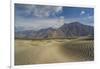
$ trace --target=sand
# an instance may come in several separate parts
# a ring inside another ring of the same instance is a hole
[[[19,39],[15,40],[15,65],[21,65],[36,64],[40,64],[55,63],[70,62],[85,61],[89,61],[94,60],[94,55],[93,40],[85,41],[87,40],[71,40],[65,39],[49,40],[17,40]]]

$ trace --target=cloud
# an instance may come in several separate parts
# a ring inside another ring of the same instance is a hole
[[[64,24],[64,20],[63,17],[59,17],[61,18],[55,18],[51,19],[53,18],[43,19],[26,19],[16,20],[15,23],[15,27],[18,28],[20,27],[24,29],[25,30],[38,30],[47,28],[51,27],[56,29],[57,28],[58,28]]]
[[[16,31],[18,27],[19,29],[19,27],[23,29],[21,30],[38,30],[47,28],[51,27],[54,28],[58,28],[62,26],[63,25],[65,24],[63,23],[69,23],[77,21],[81,23],[86,25],[90,25],[93,26],[94,22],[94,16],[91,16],[79,18],[66,18],[66,19],[62,16],[58,17],[60,18],[48,18],[44,19],[46,18],[42,19],[29,19],[25,18],[27,19],[23,18],[20,18],[20,17],[16,19],[15,18],[15,23]]]
[[[70,23],[76,21],[78,21],[84,24],[91,25],[93,25],[94,21],[94,18],[92,14],[92,16],[88,15],[87,15],[86,11],[83,11],[83,8],[81,12],[79,11],[77,14],[76,12],[74,13],[78,15],[78,17],[73,17],[75,18],[71,17],[64,17],[67,16],[64,14],[68,12],[67,11],[64,13],[63,7],[57,6],[52,6],[42,5],[38,5],[22,4],[16,4],[15,7],[16,11],[15,9],[15,27],[18,28],[20,27],[21,29],[26,30],[38,30],[51,27],[53,28],[57,28],[61,27],[64,23]],[[69,12],[67,15],[73,16],[74,16],[72,11],[69,15]],[[80,16],[83,15],[86,14],[86,16]]]
[[[43,5],[32,5],[26,4],[28,5],[23,4],[18,7],[19,9],[20,7],[24,8],[22,12],[22,10],[17,10],[21,12],[18,14],[23,14],[23,12],[26,16],[27,15],[40,18],[53,16],[54,17],[55,17],[61,13],[62,11],[62,7],[58,6],[49,6],[45,5],[47,6]],[[17,5],[16,4],[16,6],[17,6]]]
[[[18,28],[20,27],[21,28],[25,30],[39,30],[40,29],[52,27],[53,28],[58,28],[62,25],[64,24],[64,16],[57,16],[60,15],[62,13],[63,9],[62,7],[58,6],[49,6],[45,5],[47,6],[43,5],[37,5],[23,4],[16,4],[15,6],[16,10],[14,11],[16,11],[15,20],[15,27]]]
[[[80,15],[84,15],[85,13],[85,11],[81,11]]]
[[[64,19],[65,24],[66,23],[69,23],[77,21],[81,23],[86,25],[90,25],[93,26],[94,24],[94,16],[88,16],[86,17],[82,17],[78,18],[80,17],[74,18],[70,18]]]

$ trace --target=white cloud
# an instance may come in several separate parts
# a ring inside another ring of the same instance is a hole
[[[86,14],[85,13],[85,11],[81,11],[80,15]]]
[[[76,22],[76,21],[86,25],[90,25],[93,26],[94,24],[94,16],[87,16],[87,17],[75,18],[70,18],[64,19],[64,22],[67,23]]]
[[[26,5],[24,6],[25,10],[25,11],[20,12],[22,11],[19,12],[23,13],[23,12],[28,15],[32,15],[34,17],[38,17],[36,18],[25,18],[18,16],[16,16],[15,23],[16,28],[21,27],[25,30],[39,30],[40,29],[52,27],[53,28],[58,28],[62,25],[64,24],[64,16],[62,16],[56,17],[56,15],[61,13],[63,9],[61,8],[63,7],[55,6],[49,6],[45,5],[47,6],[43,5],[42,6],[40,5]],[[49,16],[53,16],[56,18],[49,18]]]
[[[45,5],[47,6],[43,5],[25,5],[24,7],[27,9],[23,12],[26,12],[26,14],[31,14],[36,17],[40,17],[39,18],[43,17],[56,16],[56,14],[60,14],[62,11],[62,7],[56,6],[49,6]]]
[[[26,19],[22,19],[18,21],[16,20],[15,24],[16,28],[20,26],[21,27],[25,29],[23,30],[37,30],[51,27],[54,28],[58,28],[64,24],[64,22],[63,24],[64,20],[63,17],[59,17],[61,18],[57,18],[51,19],[52,18],[44,19],[32,19],[28,20]]]
[[[94,16],[88,16],[88,19],[94,19]]]

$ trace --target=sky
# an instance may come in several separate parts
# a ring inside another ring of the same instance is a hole
[[[94,9],[92,8],[76,7],[59,6],[57,6],[44,5],[40,5],[24,4],[15,4],[15,26],[16,30],[38,30],[47,28],[51,27],[53,28],[57,28],[61,27],[64,23],[69,23],[74,22],[76,21],[81,23],[84,24],[93,26],[94,22]]]

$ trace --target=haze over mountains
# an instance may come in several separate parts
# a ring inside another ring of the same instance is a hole
[[[66,24],[66,23],[57,29],[55,29],[51,27],[45,29],[41,29],[37,31],[31,30],[18,31],[17,32],[15,27],[15,38],[21,38],[36,39],[51,38],[62,38],[73,37],[88,36],[93,36],[94,34],[94,27],[92,26],[82,24],[79,22],[71,22],[73,23]]]

